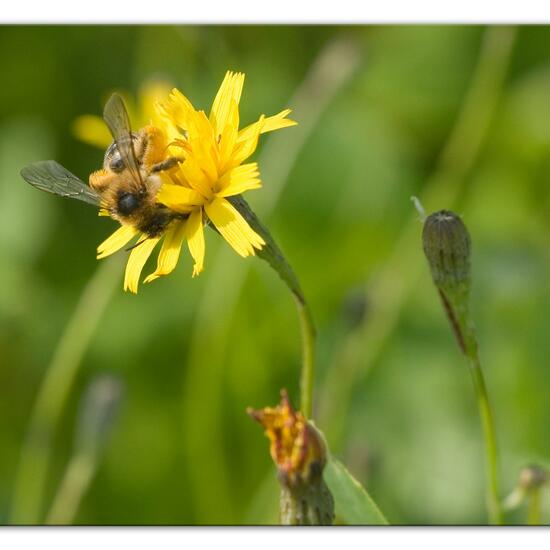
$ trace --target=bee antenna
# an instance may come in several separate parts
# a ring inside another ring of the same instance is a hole
[[[141,240],[137,242],[137,243],[130,247],[125,249],[125,251],[130,251],[136,248],[140,245],[147,241],[149,238],[150,237],[146,237]]]

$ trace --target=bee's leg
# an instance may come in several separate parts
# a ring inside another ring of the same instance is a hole
[[[155,164],[151,168],[151,172],[154,173],[171,169],[177,165],[177,163],[180,163],[184,161],[184,159],[180,157],[170,157],[165,160]]]

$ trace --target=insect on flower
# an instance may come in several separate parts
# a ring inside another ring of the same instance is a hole
[[[131,130],[128,114],[121,96],[114,94],[106,104],[103,117],[114,140],[105,153],[103,168],[90,175],[89,186],[55,161],[33,163],[22,170],[21,176],[34,187],[62,196],[78,199],[101,208],[100,212],[120,222],[121,226],[97,248],[99,260],[121,249],[137,236],[137,243],[131,249],[126,268],[124,289],[136,293],[143,267],[158,243],[162,240],[156,270],[145,278],[146,283],[171,272],[177,264],[182,246],[186,242],[194,261],[193,276],[202,273],[205,253],[204,226],[209,222],[241,257],[252,256],[265,245],[263,238],[253,230],[233,203],[242,193],[261,187],[257,162],[245,162],[256,150],[260,135],[295,125],[287,116],[291,111],[286,109],[273,116],[260,116],[257,122],[240,129],[239,105],[245,74],[228,71],[213,102],[209,117],[201,110],[196,110],[188,99],[177,89],[172,90],[164,102],[155,101],[155,124],[149,124],[135,133]]]
[[[151,125],[146,126],[136,133],[132,133],[128,115],[122,99],[118,94],[113,94],[104,108],[104,119],[112,135],[114,140],[105,153],[103,168],[90,175],[89,186],[58,163],[52,160],[34,163],[24,168],[21,172],[22,177],[36,188],[65,197],[74,198],[99,207],[122,224],[131,226],[149,238],[157,237],[162,234],[173,219],[186,219],[185,214],[175,212],[154,200],[162,183],[158,174],[175,166],[180,159],[173,157],[165,158],[166,145],[164,135],[161,130]]]

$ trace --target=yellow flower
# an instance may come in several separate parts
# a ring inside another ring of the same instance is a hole
[[[266,243],[249,225],[227,198],[261,187],[257,162],[242,164],[255,152],[260,134],[297,124],[285,117],[290,113],[288,109],[268,118],[262,115],[257,122],[239,130],[239,104],[244,82],[244,74],[228,71],[213,103],[209,117],[202,111],[197,111],[186,97],[174,88],[167,101],[159,106],[159,113],[164,119],[168,134],[173,136],[176,131],[180,136],[171,143],[172,153],[183,158],[176,171],[164,176],[164,182],[157,196],[157,201],[178,212],[189,214],[185,229],[179,243],[174,239],[172,247],[180,247],[186,239],[194,261],[193,276],[198,275],[203,269],[205,248],[203,230],[204,224],[209,220],[238,254],[244,257],[252,255]],[[157,270],[144,280],[148,282],[167,273],[171,265],[162,265],[161,254]]]
[[[213,103],[209,117],[201,110],[196,110],[185,96],[176,89],[172,90],[166,101],[155,103],[156,114],[148,119],[165,134],[168,145],[166,155],[183,159],[173,169],[160,173],[162,182],[155,201],[184,216],[171,222],[163,236],[151,238],[139,235],[140,244],[132,249],[126,268],[124,288],[136,293],[143,267],[159,241],[163,241],[158,258],[156,270],[144,279],[147,283],[173,271],[177,264],[182,246],[185,241],[194,260],[193,276],[200,274],[203,269],[205,252],[204,225],[209,221],[240,256],[246,257],[252,255],[266,243],[248,224],[228,198],[261,187],[257,163],[243,163],[255,152],[260,134],[295,125],[287,116],[291,111],[287,109],[271,117],[261,116],[257,122],[239,130],[239,103],[244,81],[244,74],[227,72]],[[120,228],[98,247],[98,258],[103,258],[119,250],[140,232],[134,228],[126,225]],[[88,124],[88,138],[94,129]],[[86,118],[83,127],[90,122]]]
[[[136,102],[128,94],[122,93],[134,131],[148,124],[160,126],[162,122],[155,107],[156,102],[170,92],[172,85],[167,82],[156,80],[149,80],[140,87]],[[102,117],[95,115],[86,114],[78,117],[73,122],[72,129],[75,136],[82,141],[88,144],[105,150],[112,143],[113,139]]]
[[[324,443],[317,431],[305,418],[302,413],[293,409],[286,391],[281,390],[281,403],[274,408],[267,407],[260,410],[248,409],[247,413],[264,427],[266,436],[270,439],[270,454],[277,467],[280,481],[287,486],[296,486],[301,483],[308,483],[313,478],[320,475],[326,463],[326,451]]]

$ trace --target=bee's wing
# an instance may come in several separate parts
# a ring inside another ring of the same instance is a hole
[[[64,197],[77,199],[96,206],[100,206],[100,198],[98,194],[81,180],[58,163],[52,160],[33,163],[23,168],[20,173],[24,180],[36,188]]]
[[[145,186],[141,177],[133,145],[130,121],[123,100],[120,95],[115,93],[110,97],[105,106],[103,116],[106,123],[112,135],[125,166],[127,168],[139,190],[145,190]]]

